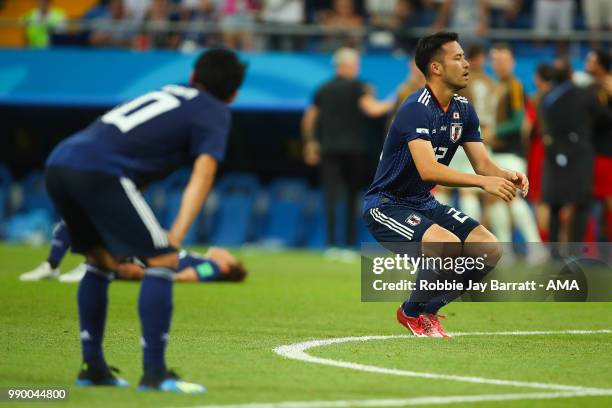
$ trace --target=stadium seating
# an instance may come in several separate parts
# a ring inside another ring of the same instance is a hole
[[[46,192],[44,174],[40,171],[34,171],[24,178],[18,185],[20,194],[13,204],[15,213],[8,219],[4,227],[4,235],[5,239],[15,242],[27,242],[41,244],[50,237],[52,229],[56,216],[53,205]]]
[[[213,245],[230,246],[238,246],[243,244],[249,240],[253,229],[253,215],[256,201],[260,186],[258,179],[254,175],[246,173],[235,173],[226,175],[219,180],[216,187],[216,192],[219,196],[220,205],[217,213],[214,217],[212,229],[208,242]]]
[[[10,242],[23,242],[31,244],[40,245],[46,242],[51,236],[54,221],[47,211],[43,209],[36,209],[29,212],[15,214],[7,222],[4,227],[4,238]]]
[[[307,197],[309,188],[305,180],[300,179],[280,178],[270,183],[267,193],[267,207],[262,234],[259,238],[259,242],[280,246],[296,246],[302,243],[304,235],[305,215],[304,211],[306,206],[305,199]]]
[[[312,249],[323,249],[326,245],[326,222],[324,201],[322,192],[318,190],[314,190],[309,193],[306,204],[306,235],[305,246]]]
[[[83,16],[91,9],[97,5],[98,0],[81,0],[77,1],[71,0],[54,0],[52,5],[63,10],[66,14],[68,18],[78,18]],[[21,0],[17,1],[8,1],[0,7],[0,19],[18,19],[29,11],[37,6],[37,0]],[[8,46],[12,47],[25,45],[23,33],[21,28],[8,25],[0,29],[0,44],[3,46]]]
[[[20,184],[22,192],[23,198],[21,205],[17,208],[17,212],[24,213],[30,212],[36,210],[44,210],[50,218],[55,216],[55,210],[51,201],[47,194],[44,177],[44,173],[41,171],[34,171],[24,178]]]

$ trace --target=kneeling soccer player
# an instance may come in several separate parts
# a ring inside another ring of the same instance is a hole
[[[437,202],[429,191],[437,184],[453,187],[478,187],[509,202],[519,187],[526,196],[529,184],[525,174],[500,168],[490,158],[482,142],[477,114],[470,102],[455,93],[468,85],[469,65],[455,33],[441,32],[420,39],[415,50],[415,62],[426,78],[426,86],[408,97],[399,109],[388,132],[375,176],[366,194],[364,202],[364,219],[372,235],[384,246],[398,253],[408,249],[399,247],[404,243],[420,242],[420,250],[427,257],[481,257],[485,260],[483,269],[472,268],[460,275],[451,270],[420,269],[417,274],[417,288],[397,311],[397,320],[415,336],[449,337],[439,322],[438,310],[461,295],[465,290],[420,290],[420,283],[431,283],[443,281],[463,282],[466,288],[469,282],[479,281],[496,265],[502,255],[502,248],[495,236],[475,220],[455,209]],[[476,174],[462,173],[447,167],[459,145],[463,146]]]
[[[145,266],[138,303],[138,310],[141,326],[144,370],[138,389],[193,393],[205,392],[205,387],[182,380],[166,366],[165,353],[169,335],[173,307],[172,286],[178,263],[177,249],[200,211],[214,180],[219,162],[223,159],[231,120],[228,105],[234,98],[244,78],[245,66],[233,51],[223,49],[211,49],[198,56],[189,86],[168,85],[112,109],[83,130],[63,141],[54,149],[46,163],[46,184],[50,197],[67,225],[72,241],[72,251],[86,256],[87,272],[79,284],[78,303],[83,364],[76,385],[87,386],[97,385],[126,386],[125,380],[116,377],[106,361],[102,348],[108,300],[108,288],[120,260],[135,256],[144,261]],[[185,189],[176,219],[168,234],[161,227],[138,189],[161,178],[188,163],[193,163],[192,175]]]

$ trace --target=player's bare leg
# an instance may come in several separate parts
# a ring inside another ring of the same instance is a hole
[[[480,225],[470,232],[465,242],[464,247],[463,255],[475,257],[482,256],[486,259],[485,263],[491,267],[495,267],[500,260],[503,254],[503,248],[498,239],[487,229],[484,226]]]

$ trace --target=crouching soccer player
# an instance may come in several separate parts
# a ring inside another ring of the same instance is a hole
[[[508,202],[512,200],[518,187],[525,196],[528,190],[528,180],[524,174],[501,168],[491,160],[482,142],[477,114],[469,101],[455,93],[468,85],[469,68],[456,33],[441,32],[419,39],[415,53],[416,64],[426,77],[426,86],[408,97],[397,112],[384,143],[382,154],[374,179],[365,196],[364,217],[370,232],[385,247],[395,252],[409,251],[404,243],[421,242],[419,250],[427,257],[483,257],[485,268],[472,268],[460,275],[450,270],[420,269],[417,274],[417,287],[397,311],[397,320],[415,336],[449,337],[440,324],[438,312],[440,308],[459,297],[464,291],[459,290],[437,291],[420,289],[422,283],[436,283],[442,281],[463,282],[465,287],[472,281],[479,281],[496,265],[502,255],[502,248],[495,236],[475,220],[455,209],[437,202],[429,191],[437,184],[453,187],[478,187]],[[447,167],[460,143],[463,147],[476,174],[462,173]]]
[[[86,256],[87,270],[78,289],[78,303],[83,364],[77,380],[77,386],[103,385],[126,386],[125,380],[116,377],[107,364],[102,347],[107,309],[109,285],[121,259],[136,257],[143,260],[145,265],[138,303],[138,311],[141,324],[144,372],[138,389],[193,393],[206,391],[203,386],[183,381],[166,366],[165,355],[173,309],[172,284],[178,261],[177,250],[203,204],[213,182],[219,161],[223,160],[230,124],[230,112],[226,105],[233,100],[244,78],[245,66],[231,50],[213,49],[204,53],[197,59],[189,87],[170,85],[141,96],[109,111],[85,129],[63,141],[54,150],[46,162],[46,183],[49,194],[58,211],[67,224],[72,241],[72,251]],[[162,229],[138,189],[152,181],[159,180],[188,162],[193,162],[192,174],[186,187],[175,222],[168,233]]]

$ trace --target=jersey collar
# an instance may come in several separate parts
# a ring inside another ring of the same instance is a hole
[[[454,98],[451,98],[451,101],[450,101],[448,106],[447,109],[444,109],[444,108],[441,104],[432,90],[427,84],[425,87],[430,94],[431,94],[432,98],[441,111],[446,114],[448,111],[449,110]]]

